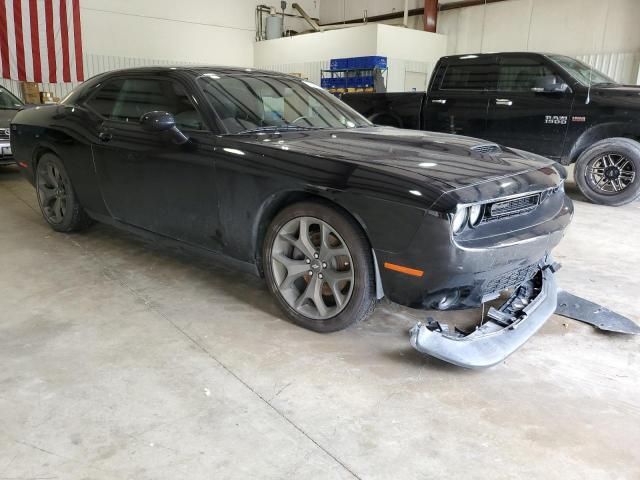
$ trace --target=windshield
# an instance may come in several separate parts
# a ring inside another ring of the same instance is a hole
[[[616,86],[617,82],[604,74],[598,71],[578,60],[568,57],[556,55],[551,55],[550,58],[562,67],[575,79],[585,86],[601,84],[612,84]]]
[[[1,87],[0,88],[0,109],[19,109],[24,103],[16,97],[7,90]]]
[[[352,128],[372,125],[365,118],[319,87],[309,82],[283,77],[249,74],[235,74],[230,76],[221,74],[207,74],[200,77],[198,81],[208,100],[229,132],[233,134],[248,133],[253,131],[283,129],[293,130],[297,129]]]

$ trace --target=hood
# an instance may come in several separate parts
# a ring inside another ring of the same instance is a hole
[[[0,109],[0,128],[8,128],[10,125],[11,120],[15,117],[19,110],[5,109]]]
[[[536,156],[525,156],[521,153],[482,140],[454,135],[401,129],[390,127],[368,127],[364,128],[337,130],[324,130],[286,133],[280,135],[258,136],[251,142],[298,153],[343,160],[384,170],[390,173],[394,172],[410,176],[414,179],[421,178],[443,193],[541,169],[554,163],[550,160]]]
[[[631,106],[640,108],[640,86],[628,85],[604,85],[602,86],[598,86],[592,87],[591,93],[593,97],[605,99],[626,106]]]

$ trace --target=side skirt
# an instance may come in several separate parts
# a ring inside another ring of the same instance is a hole
[[[93,212],[87,212],[91,218],[96,221],[130,233],[144,239],[156,242],[163,248],[182,250],[198,256],[206,257],[214,262],[224,266],[260,277],[260,273],[255,263],[242,261],[228,256],[222,253],[211,250],[179,240],[122,222],[111,217]]]

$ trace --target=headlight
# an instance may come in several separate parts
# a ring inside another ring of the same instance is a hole
[[[478,225],[482,217],[482,212],[483,210],[482,205],[477,204],[472,206],[469,211],[469,222],[472,227],[474,227]]]
[[[464,207],[458,207],[458,209],[453,217],[452,222],[452,229],[454,234],[458,234],[463,230],[466,225],[468,218],[468,208]]]

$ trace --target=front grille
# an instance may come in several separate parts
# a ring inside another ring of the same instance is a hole
[[[501,151],[499,145],[495,144],[482,144],[484,145],[480,145],[472,147],[471,148],[472,151],[483,154],[490,153],[496,153]]]
[[[489,221],[499,219],[504,217],[526,213],[536,208],[540,204],[541,196],[538,192],[538,194],[525,196],[503,201],[496,202],[487,206],[483,221]]]
[[[502,291],[519,285],[535,277],[539,270],[539,267],[536,263],[528,266],[508,272],[496,278],[490,280],[486,282],[483,288],[483,293],[488,294]]]
[[[9,140],[10,138],[10,129],[8,128],[0,128],[0,140]]]

